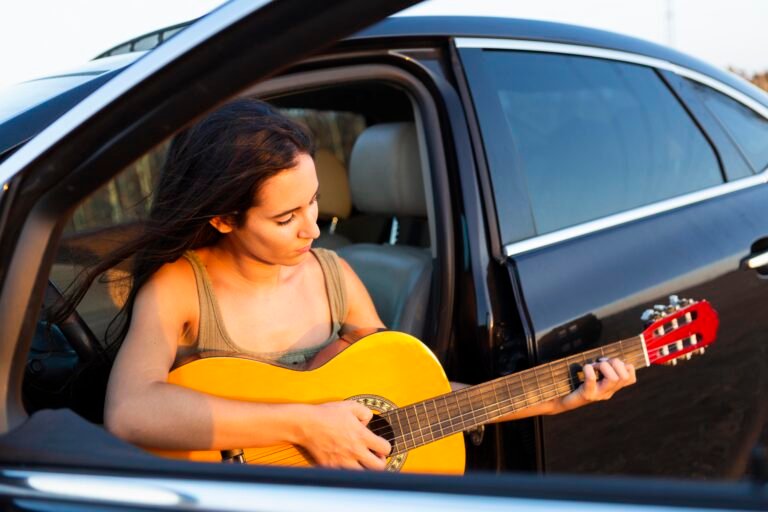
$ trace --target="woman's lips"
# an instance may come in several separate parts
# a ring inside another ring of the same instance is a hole
[[[300,253],[305,253],[310,251],[311,247],[311,244],[297,250],[299,251],[296,251]]]

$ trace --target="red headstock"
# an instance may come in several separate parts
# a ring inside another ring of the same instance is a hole
[[[704,353],[704,348],[715,340],[719,322],[717,314],[706,300],[694,301],[687,299],[680,300],[675,296],[670,296],[670,306],[656,306],[651,310],[647,310],[643,315],[643,320],[652,322],[642,333],[643,338],[648,358],[649,364],[676,364],[678,359],[684,357],[689,360],[694,353]]]

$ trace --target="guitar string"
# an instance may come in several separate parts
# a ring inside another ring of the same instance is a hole
[[[530,399],[524,395],[531,394],[529,393],[520,393],[516,396],[512,396],[495,404],[488,406],[484,406],[461,413],[458,417],[450,417],[437,422],[431,426],[413,429],[409,432],[403,432],[393,438],[393,444],[401,440],[406,450],[415,448],[417,446],[425,444],[434,440],[434,435],[432,440],[427,440],[423,432],[428,431],[432,434],[434,426],[438,426],[442,432],[444,423],[449,422],[451,428],[455,427],[454,423],[458,423],[457,418],[464,427],[462,429],[466,428],[467,416],[472,415],[474,421],[478,415],[486,417],[487,422],[492,415],[490,411],[480,411],[480,409],[487,409],[492,406],[497,409],[501,416],[509,412],[524,408],[527,403]],[[554,380],[561,378],[561,382],[535,388],[538,400],[533,405],[558,396],[562,396],[568,393],[572,388],[569,382],[565,382],[564,376],[570,376],[571,372],[569,367],[572,363],[565,364],[570,359],[583,359],[584,353],[550,363],[551,364],[559,363],[567,369],[553,372],[551,378]],[[475,402],[484,401],[486,395],[496,392],[496,386],[488,386],[488,389],[481,391],[479,395],[472,396],[472,392],[468,389],[464,394],[461,389],[455,393],[465,395],[460,398],[464,402],[457,405],[457,409],[460,410],[465,406]],[[623,349],[620,345],[629,341],[636,341],[637,337],[626,340],[621,340],[610,345],[602,347],[602,349],[609,348],[608,352],[605,356],[612,356],[611,352],[618,352],[616,355],[628,358]],[[297,450],[292,445],[287,447],[264,454],[260,457],[247,460],[246,462],[252,462],[256,460],[263,460],[268,457],[273,456],[288,450]],[[440,414],[427,413],[426,418],[431,423],[436,418],[440,418]],[[407,408],[422,404],[422,402],[418,402],[392,411],[397,414]],[[387,427],[372,429],[373,433],[378,434],[382,433]],[[638,360],[638,366],[643,367],[645,364],[645,358],[643,354],[642,360]],[[521,378],[521,385],[515,385],[518,391],[525,388],[523,380]],[[538,377],[535,374],[532,380],[529,375],[526,380],[530,383]],[[652,349],[649,353],[649,357],[652,352],[659,353],[662,349]],[[556,394],[551,397],[547,397],[546,394],[554,390]],[[415,446],[408,448],[408,436],[410,440]],[[568,386],[566,391],[561,392],[559,387]],[[452,413],[452,407],[448,407],[448,415]],[[593,351],[595,356],[600,349],[594,349]],[[297,454],[301,460],[305,460],[301,454]],[[279,460],[270,462],[274,463],[282,461],[284,459],[277,459]],[[502,413],[501,410],[512,408]],[[636,353],[635,356],[639,357],[642,354]],[[415,438],[421,437],[420,441]],[[581,365],[587,364],[586,361]],[[633,353],[628,355],[632,357]],[[500,407],[501,404],[507,404]],[[654,357],[658,355],[654,353]],[[496,380],[504,379],[504,377]],[[570,377],[566,380],[570,381]]]
[[[443,430],[442,425],[449,421],[451,428],[455,427],[454,423],[461,423],[463,429],[468,427],[466,423],[471,414],[473,421],[477,415],[485,416],[485,421],[481,422],[473,422],[477,424],[481,424],[491,420],[494,412],[496,417],[502,416],[508,412],[523,408],[528,405],[530,398],[524,395],[530,395],[532,392],[524,393],[515,394],[497,404],[484,405],[462,413],[458,416],[450,417],[435,424]],[[403,432],[399,436],[395,436],[395,440],[401,439],[408,449],[408,436],[413,444],[419,445],[434,440],[434,427],[429,427],[424,429],[408,432]],[[567,390],[560,391],[560,387],[568,385],[562,380],[560,384],[555,382],[554,384],[535,388],[538,401],[529,405],[534,405],[543,401],[547,398],[551,398],[564,395],[571,391],[572,387],[568,386]],[[497,388],[493,387],[489,391],[485,390],[479,395],[472,396],[471,393],[465,393],[463,405],[467,405],[466,397],[471,402],[479,402],[485,399],[485,396],[495,392]],[[636,366],[641,368],[645,366],[645,359],[644,355],[636,354],[637,362]],[[513,389],[516,391],[525,390],[525,386],[526,380],[522,380],[519,385],[515,384]],[[427,440],[427,436],[422,432],[429,432],[433,439]],[[397,410],[399,411],[419,404],[412,404]],[[546,395],[554,390],[556,394],[550,397]],[[456,412],[452,410],[449,410],[449,415]],[[528,378],[527,381],[530,384],[533,379]],[[561,378],[563,376],[563,372],[558,372]],[[421,436],[421,442],[416,438]],[[659,352],[655,348],[652,352]],[[507,404],[500,407],[498,407],[502,404]],[[622,354],[626,358],[627,354]],[[554,371],[553,375],[558,375]]]
[[[569,383],[562,381],[560,384],[554,383],[556,384],[539,387],[537,391],[539,402],[544,401],[545,398],[553,398],[559,395],[565,395],[572,389]],[[401,439],[406,446],[409,450],[407,436],[410,436],[412,442],[415,446],[409,448],[412,449],[417,446],[433,440],[426,440],[426,436],[422,432],[429,430],[432,433],[432,428],[425,427],[408,432],[404,432],[394,438],[395,441]],[[512,407],[509,412],[516,410],[525,406],[529,400],[528,398],[517,395],[503,401],[500,403],[511,402],[511,403],[502,408],[507,408]],[[612,355],[611,352],[619,351],[618,355],[627,358],[627,354],[625,354],[623,348],[619,346],[622,342],[631,340],[622,340],[611,345],[617,345],[615,346],[607,346],[610,347],[607,355]],[[249,459],[248,463],[257,460],[263,460],[267,457],[276,455],[281,452],[288,450],[296,450],[291,446],[265,454],[257,459]],[[462,425],[466,425],[466,417],[471,414],[475,420],[477,410],[471,410],[463,413],[459,417],[461,421]],[[464,393],[464,405],[472,401],[479,401],[478,396],[472,397],[470,393]],[[576,359],[583,358],[584,354],[580,354],[569,358],[565,358],[559,361],[560,363],[564,363],[571,359]],[[454,427],[454,418],[448,418],[438,423],[441,425],[447,421],[451,421],[451,427]],[[546,397],[546,394],[551,392],[554,387],[557,394],[552,397]],[[479,415],[486,415],[486,422],[491,414],[487,411],[481,411]],[[564,375],[570,374],[570,371],[566,369],[565,373],[561,371],[557,372],[561,377]],[[638,360],[638,366],[644,366],[645,360],[643,355],[642,360]],[[561,392],[559,388],[566,385],[568,386],[567,390]],[[484,391],[480,393],[480,397],[491,393]],[[372,429],[374,433],[380,433],[382,429]],[[431,419],[436,417],[430,413],[427,417]],[[279,459],[271,462],[281,462],[284,459]],[[303,462],[304,457],[299,454],[298,456]],[[495,392],[495,387],[491,387],[491,392]],[[661,349],[653,349],[652,352],[657,352]],[[405,407],[412,407],[418,404],[412,404]],[[525,387],[523,386],[515,386],[519,389]],[[416,439],[417,436],[421,437],[421,441]],[[398,412],[405,408],[397,409]],[[639,358],[640,354],[634,354]],[[529,384],[532,379],[528,378]],[[483,408],[487,409],[488,405]],[[507,414],[505,412],[500,415]],[[598,348],[594,351],[597,352]]]
[[[445,431],[447,425],[452,431],[458,425],[461,431],[475,425],[485,423],[494,417],[499,417],[509,412],[524,408],[529,405],[535,405],[549,399],[569,393],[573,388],[570,382],[571,371],[567,368],[552,373],[553,383],[538,387],[529,386],[535,383],[536,376],[521,377],[519,382],[504,383],[510,397],[495,403],[467,409],[473,403],[485,403],[485,399],[498,390],[498,386],[490,385],[479,391],[471,389],[466,391],[460,390],[455,393],[458,397],[456,409],[449,405],[446,419],[441,419],[441,415],[430,415],[430,420],[435,421],[433,426],[401,433],[394,437],[393,442],[401,441],[408,449],[409,439],[412,444],[423,444],[427,439],[426,431],[434,440],[434,425]],[[413,408],[414,403],[397,410],[396,414],[408,414],[408,409]],[[525,392],[527,383],[529,388],[536,391]],[[536,399],[534,403],[530,403],[532,395]],[[484,417],[483,421],[477,421],[477,417]]]
[[[534,378],[537,382],[536,388],[538,396],[538,401],[530,405],[535,405],[544,401],[547,399],[546,395],[550,389],[554,388],[555,394],[552,398],[559,396],[563,396],[569,392],[572,388],[570,384],[570,372],[569,368],[571,364],[566,365],[565,373],[561,370],[554,372],[550,369],[551,378],[554,383],[543,387],[538,384],[538,372],[532,372]],[[432,425],[432,427],[418,428],[415,432],[412,428],[409,432],[403,432],[399,435],[393,438],[393,442],[398,440],[399,437],[407,447],[406,435],[410,435],[412,443],[416,443],[416,433],[422,437],[422,444],[424,444],[424,435],[422,432],[428,428],[431,432],[435,425],[443,432],[443,425],[446,421],[450,421],[450,427],[453,428],[453,411],[451,406],[447,407],[449,418]],[[423,405],[427,414],[425,419],[431,424],[435,417],[440,418],[441,415],[435,404],[435,399],[440,397],[413,404],[394,410],[392,414],[399,415],[401,411],[406,414],[406,419],[410,422],[407,409],[419,404]],[[482,405],[481,409],[488,409],[488,407],[495,407],[499,409],[499,414],[502,408],[498,406],[504,402],[513,402],[504,407],[513,407],[509,412],[517,411],[517,401],[527,403],[529,400],[527,396],[529,393],[525,391],[525,381],[521,376],[520,381],[520,386],[515,386],[523,389],[522,397],[517,398],[522,394],[518,393],[518,397],[513,396],[503,401],[493,400],[490,406]],[[485,395],[492,393],[495,395],[497,390],[497,385],[491,385],[482,390],[479,396],[472,396],[472,392],[477,390],[468,390],[464,393],[463,404],[457,400],[457,408],[460,412],[465,406],[474,402],[482,401],[483,405],[485,403]],[[599,350],[604,357],[604,348],[617,348],[619,352],[618,356],[623,357],[628,357],[624,353],[623,344],[630,341],[634,342],[640,339],[640,335],[620,341],[589,351],[595,353]],[[463,417],[471,413],[476,423],[475,412],[478,409],[470,408],[470,410],[460,415],[462,425],[467,424]],[[569,359],[583,358],[585,354],[580,354],[559,360],[549,364],[563,363],[567,363]],[[389,429],[393,429],[390,421],[390,426],[372,429],[373,433],[378,435]],[[435,409],[435,414],[431,414],[426,409],[426,403],[431,400]],[[294,449],[291,445],[286,448],[282,449],[267,454],[262,458],[279,453],[285,450]],[[569,375],[568,383],[557,384],[556,380],[564,378],[564,375]],[[486,417],[486,422],[491,415],[491,411],[481,411]],[[645,367],[645,355],[642,360],[635,366]],[[564,386],[568,384],[568,391],[560,392],[560,386]],[[653,349],[654,352],[660,352],[663,348]],[[509,393],[509,382],[504,383]],[[402,428],[401,418],[397,416],[398,421]],[[677,328],[690,323],[690,321],[676,327]],[[419,415],[418,410],[415,413],[418,421]],[[494,379],[500,381],[505,377]],[[461,390],[456,393],[457,397]],[[588,363],[585,361],[582,366]],[[441,434],[441,438],[446,436]],[[502,417],[506,412],[501,414]],[[658,355],[654,353],[654,357]],[[521,408],[525,408],[524,404]],[[434,441],[434,433],[432,436]],[[531,380],[529,375],[528,380]],[[495,383],[500,385],[500,382]],[[478,423],[483,425],[483,422]]]
[[[469,391],[462,393],[461,390],[456,394],[462,394],[462,399],[463,403],[456,406],[460,410],[465,406],[474,401],[476,402],[482,399],[484,400],[485,396],[495,392],[496,388],[495,386],[489,386],[491,391],[483,390],[479,395],[471,396],[473,394]],[[549,385],[537,388],[539,397],[545,396],[553,388],[557,388],[557,393],[560,394],[559,388],[568,385],[568,390],[572,389],[569,382],[562,382],[558,384]],[[403,438],[410,435],[413,442],[416,442],[415,439],[417,435],[421,436],[423,441],[424,435],[420,433],[430,430],[431,432],[432,428],[428,427],[424,427],[411,430],[411,433],[405,432],[394,438],[395,442],[399,438]],[[605,350],[595,349],[593,355],[597,355],[597,352],[605,353],[612,356],[611,352],[619,351],[617,355],[625,355],[623,348],[618,345],[626,340],[622,340],[614,344],[618,346],[613,347],[606,352]],[[521,404],[526,403],[530,400],[524,397],[512,396],[508,399],[506,399],[500,403],[512,401],[513,407],[517,408],[518,402]],[[287,450],[295,450],[294,446],[289,446],[264,454],[259,457],[259,460],[264,460],[265,458],[273,456]],[[567,375],[570,377],[570,371],[567,367],[564,372],[560,371],[553,373],[553,377],[563,377]],[[472,410],[463,412],[460,417],[462,425],[466,423],[464,417],[470,414],[474,415]],[[558,361],[562,363],[566,362],[570,359],[583,359],[584,353]],[[442,429],[442,424],[443,424],[450,420],[452,428],[455,418],[447,418],[439,422],[438,424]],[[435,417],[440,417],[439,413],[435,414],[429,413],[426,417],[427,420],[433,421]],[[394,411],[404,411],[406,407],[413,407],[423,404],[423,402],[418,403],[403,407]],[[381,434],[386,427],[371,430],[375,434]],[[478,414],[488,417],[490,413],[482,411]],[[531,381],[532,379],[528,375],[527,380]],[[452,412],[449,406],[449,414]],[[503,377],[497,380],[505,379]],[[250,459],[249,462],[256,459]],[[476,392],[478,390],[472,390]],[[567,394],[567,392],[561,394]]]
[[[480,424],[490,421],[492,415],[493,416],[500,417],[509,412],[524,408],[528,404],[529,398],[522,396],[527,393],[519,393],[506,400],[501,401],[500,403],[507,403],[504,407],[499,407],[495,404],[479,407],[453,418],[450,417],[437,423],[442,430],[442,425],[449,421],[452,428],[455,427],[454,421],[457,417],[462,425],[462,429],[468,428],[466,421],[471,414],[473,421],[477,415],[483,415],[486,417],[484,422],[474,422]],[[404,432],[394,438],[399,439],[404,443],[406,449],[411,449],[435,440],[433,428],[429,428],[410,432]],[[564,395],[571,391],[570,385],[567,390],[561,392],[559,388],[566,385],[564,381],[560,384],[549,385],[540,387],[536,393],[539,400],[535,403],[540,403],[546,399]],[[636,366],[640,368],[645,367],[645,359],[644,355],[636,354],[637,360]],[[525,381],[521,381],[521,385],[515,385],[516,390],[525,389],[524,385]],[[547,397],[546,394],[552,392],[553,387],[557,394],[551,397]],[[470,397],[471,401],[479,402],[484,398]],[[649,355],[654,352],[660,352],[662,349],[652,349]],[[433,439],[427,439],[424,431],[431,435]],[[410,437],[410,441],[414,446],[409,447],[407,437]],[[412,407],[412,405],[403,407],[403,409]],[[482,396],[490,393],[485,392],[479,396]],[[531,379],[527,379],[530,385]],[[654,353],[654,358],[658,355]],[[421,437],[420,441],[417,437]]]
[[[268,462],[273,464],[275,463],[286,462],[293,458],[298,458],[297,464],[306,463],[306,459],[299,453],[296,453],[280,459],[278,459]],[[275,452],[271,452],[261,457],[249,459],[247,462],[254,462],[258,460],[264,462],[266,457],[271,456],[277,455],[277,453],[287,450],[291,450],[296,451],[296,449],[290,446],[285,449],[282,449]],[[518,400],[512,397],[512,405],[514,411],[517,407],[517,402],[527,402],[527,399],[522,399]],[[409,448],[412,449],[420,445],[416,438],[417,434],[411,434],[411,441],[416,445]],[[422,440],[421,444],[425,444],[425,436],[421,433]],[[547,391],[539,391],[539,397],[543,396]],[[571,388],[569,385],[568,390],[561,393],[558,391],[559,394],[567,394]],[[424,427],[418,431],[425,431]],[[487,416],[489,413],[482,413]],[[545,388],[550,388],[553,386],[548,386]],[[567,383],[563,382],[564,383],[560,385],[565,385]],[[638,362],[644,362],[644,357],[642,361]],[[297,465],[295,464],[288,464],[291,465]],[[466,417],[466,414],[462,415]],[[405,444],[407,445],[407,441]]]

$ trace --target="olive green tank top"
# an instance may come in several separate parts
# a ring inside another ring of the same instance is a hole
[[[328,339],[314,347],[292,351],[266,352],[256,352],[243,349],[232,341],[224,326],[220,309],[214,293],[210,278],[202,262],[194,251],[187,251],[184,256],[190,263],[193,269],[196,281],[199,301],[199,314],[198,337],[192,345],[180,345],[177,351],[175,366],[195,354],[211,351],[245,354],[269,362],[294,367],[303,367],[309,361],[323,348],[337,339],[347,313],[347,297],[342,268],[336,254],[332,251],[321,249],[312,249],[311,252],[320,264],[324,278],[326,291],[330,307],[331,319],[331,334]]]

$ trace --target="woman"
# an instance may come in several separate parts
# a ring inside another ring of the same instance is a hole
[[[316,224],[318,183],[313,162],[313,144],[304,130],[262,102],[244,99],[231,102],[178,135],[171,144],[148,221],[140,238],[92,270],[90,279],[128,257],[133,257],[132,285],[116,338],[121,345],[110,378],[105,409],[105,426],[118,437],[143,446],[178,450],[227,449],[292,443],[304,447],[321,466],[382,470],[391,445],[365,428],[373,413],[353,401],[316,405],[251,403],[215,397],[166,383],[169,371],[180,358],[205,350],[245,352],[267,360],[301,366],[322,348],[348,330],[384,327],[365,288],[350,266],[331,252],[310,248],[320,233]],[[504,420],[542,414],[554,414],[610,397],[615,391],[635,381],[633,368],[615,359],[597,364],[605,378],[598,382],[592,365],[585,367],[586,384],[567,396],[508,415]]]

